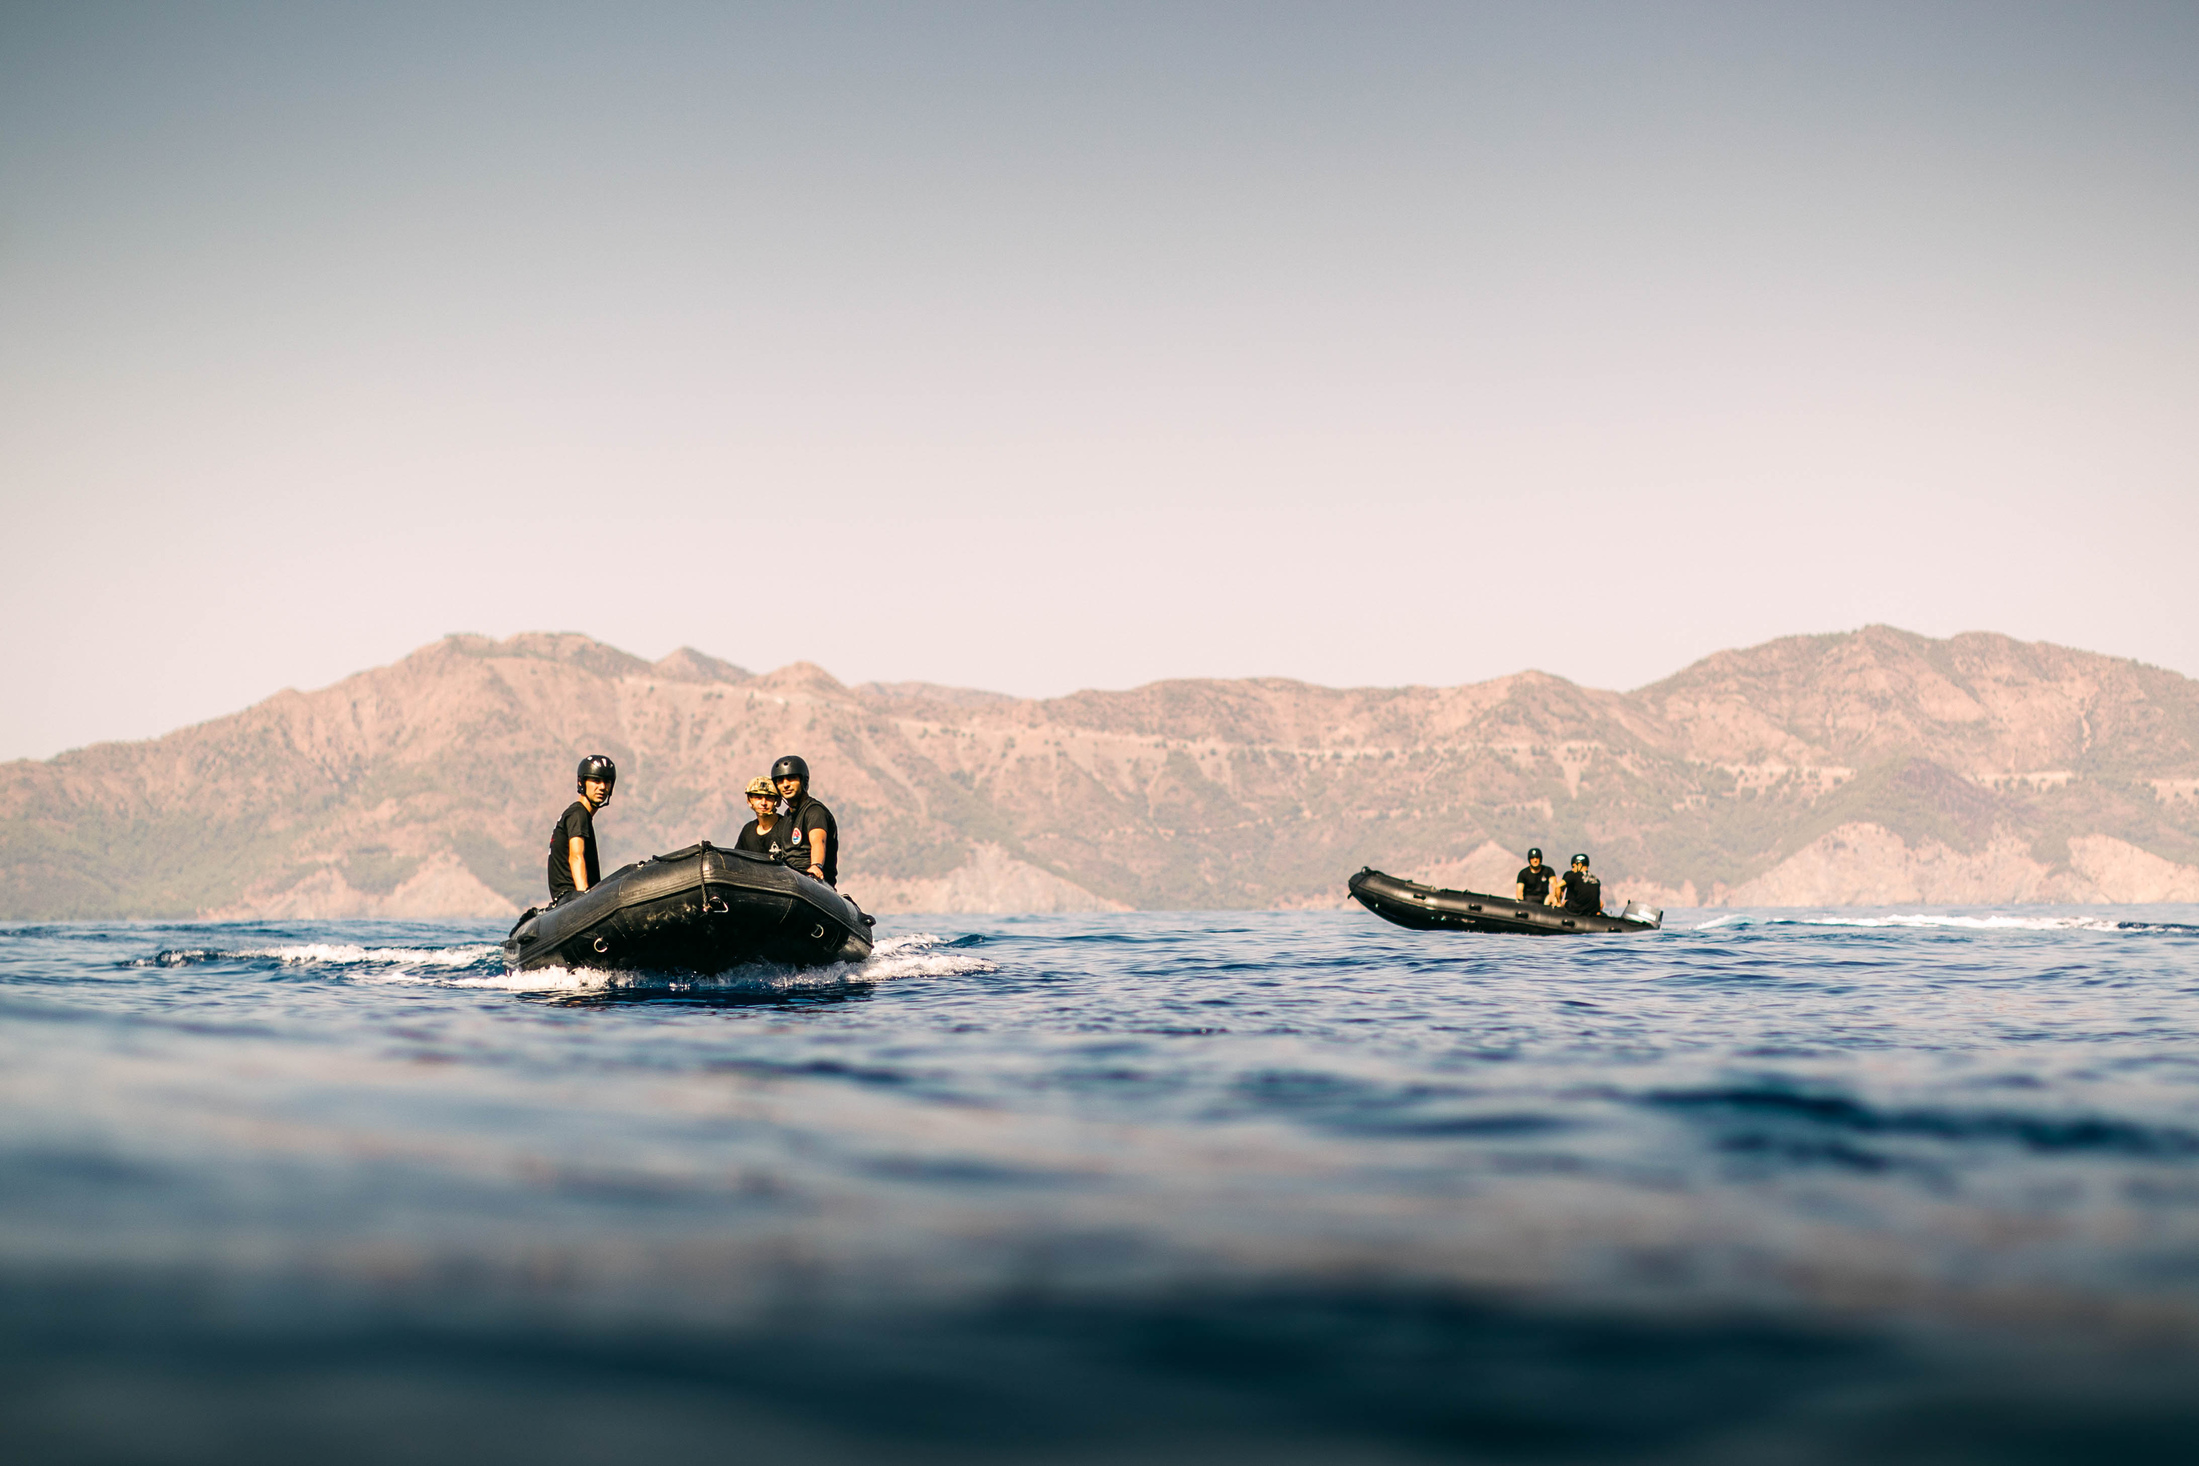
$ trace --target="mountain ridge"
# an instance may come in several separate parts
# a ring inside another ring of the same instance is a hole
[[[12,919],[137,916],[503,915],[539,899],[546,831],[565,802],[578,753],[611,752],[623,777],[602,829],[612,862],[706,838],[728,843],[747,815],[739,790],[780,752],[804,752],[846,832],[845,884],[873,910],[1339,905],[1343,877],[1362,863],[1482,888],[1505,887],[1524,847],[1593,850],[1609,887],[1664,904],[1878,904],[1909,901],[2199,900],[2199,682],[2129,660],[1976,632],[1941,640],[1877,625],[1718,652],[1630,693],[1586,688],[1537,670],[1454,687],[1332,688],[1281,678],[1181,679],[1039,700],[923,683],[849,685],[803,661],[760,674],[686,646],[652,662],[574,632],[449,636],[388,665],[143,742],[105,744],[0,766],[0,914]]]

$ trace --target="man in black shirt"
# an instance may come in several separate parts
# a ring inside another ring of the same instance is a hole
[[[809,770],[805,760],[797,756],[781,757],[772,768],[772,779],[786,807],[789,844],[798,849],[805,841],[811,853],[807,873],[829,885],[836,885],[839,845],[836,820],[828,808],[808,795]],[[789,861],[800,869],[800,861]]]
[[[592,815],[610,800],[616,778],[615,763],[604,755],[591,755],[581,759],[576,771],[576,791],[580,797],[566,810],[552,831],[547,865],[548,884],[552,905],[592,887],[601,877]]]
[[[756,817],[747,822],[737,837],[735,850],[765,855],[775,860],[780,859],[791,848],[790,823],[778,813],[778,794],[769,778],[759,777],[750,781],[746,791],[748,802]]]
[[[1589,871],[1590,860],[1586,853],[1572,856],[1571,867],[1562,877],[1564,911],[1574,915],[1602,915],[1602,902],[1600,879]]]
[[[1537,905],[1547,904],[1553,871],[1543,863],[1542,853],[1539,848],[1531,848],[1527,853],[1527,865],[1517,873],[1514,900]]]

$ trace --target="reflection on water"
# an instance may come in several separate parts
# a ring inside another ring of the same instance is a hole
[[[723,1460],[1016,1459],[1861,1460],[2183,1459],[2199,1425],[2199,954],[2189,908],[1726,915],[1608,942],[1404,933],[1357,914],[1051,917],[906,924],[860,967],[687,979],[505,971],[487,926],[48,926],[0,932],[0,1434],[10,1460]]]

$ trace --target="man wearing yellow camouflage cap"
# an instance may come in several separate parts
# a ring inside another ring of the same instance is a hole
[[[776,860],[788,849],[788,822],[778,814],[778,794],[770,779],[759,775],[750,781],[746,789],[747,802],[756,815],[742,829],[736,841],[736,850],[766,855]]]

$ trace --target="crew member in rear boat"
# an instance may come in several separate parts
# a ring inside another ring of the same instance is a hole
[[[1527,851],[1527,864],[1516,875],[1515,900],[1534,905],[1547,905],[1554,871],[1543,863],[1542,852],[1538,846]]]
[[[1602,897],[1600,879],[1591,872],[1589,856],[1583,853],[1571,857],[1571,867],[1562,876],[1563,908],[1569,915],[1602,915]]]

